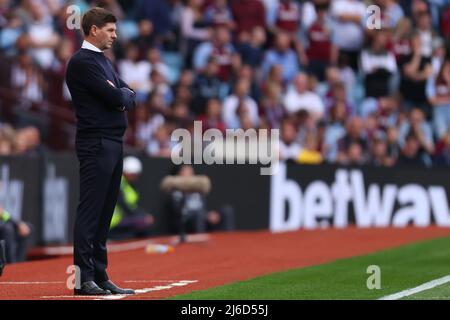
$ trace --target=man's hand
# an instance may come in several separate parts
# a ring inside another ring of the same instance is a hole
[[[135,102],[136,93],[134,91],[127,87],[123,87],[119,89],[121,90],[124,102],[125,105],[118,108],[118,110],[123,112],[124,111],[129,110],[135,107],[136,103]],[[108,80],[107,79],[107,83],[111,86],[115,88],[117,88],[116,87],[112,81]]]
[[[154,224],[155,220],[153,215],[149,214],[146,214],[144,220],[146,225],[149,226]]]
[[[207,213],[207,220],[210,224],[214,225],[218,225],[220,223],[221,219],[221,218],[220,214],[216,211],[212,210]]]
[[[136,100],[136,93],[132,90],[127,87],[122,87],[120,89],[122,93],[124,104],[124,110],[121,111],[129,110],[133,109],[136,105],[135,98]]]
[[[19,222],[17,225],[18,234],[22,237],[26,237],[26,236],[30,235],[31,231],[31,230],[28,225],[24,222]]]
[[[116,88],[116,87],[112,81],[108,80],[107,79],[107,83],[114,88]],[[118,110],[123,112],[123,110],[124,112],[126,108],[123,106],[119,108],[118,109]]]

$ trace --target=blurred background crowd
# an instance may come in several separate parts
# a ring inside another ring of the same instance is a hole
[[[0,0],[0,155],[6,155],[38,152],[44,148],[55,150],[70,149],[75,131],[70,96],[64,82],[66,64],[73,53],[80,48],[82,40],[81,31],[69,29],[67,22],[74,20],[70,5],[76,5],[83,12],[94,6],[106,7],[118,17],[118,42],[106,54],[113,62],[120,76],[138,93],[138,107],[129,116],[130,125],[126,138],[127,147],[152,156],[169,157],[172,145],[170,135],[174,129],[183,127],[191,130],[194,120],[202,120],[204,130],[215,127],[223,132],[229,128],[280,129],[280,157],[303,163],[329,163],[384,166],[409,165],[429,167],[450,165],[450,57],[450,48],[446,40],[450,35],[450,0],[376,0],[370,1],[348,0],[139,0],[132,1],[116,0]],[[380,8],[380,21],[376,21],[377,13],[366,9],[373,3]]]

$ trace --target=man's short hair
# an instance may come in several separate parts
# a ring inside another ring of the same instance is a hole
[[[95,25],[99,28],[103,28],[107,23],[116,23],[117,19],[114,14],[107,10],[99,7],[95,7],[86,12],[83,17],[82,22],[82,28],[85,36],[89,36],[91,28]]]

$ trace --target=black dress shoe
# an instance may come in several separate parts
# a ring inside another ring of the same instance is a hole
[[[74,292],[75,295],[89,296],[94,295],[111,295],[111,293],[109,290],[105,290],[101,288],[93,281],[88,281],[81,284],[81,288],[79,289],[75,289]]]
[[[135,294],[135,291],[131,289],[123,289],[115,285],[112,281],[108,280],[103,282],[98,283],[98,285],[101,289],[110,291],[113,294]]]

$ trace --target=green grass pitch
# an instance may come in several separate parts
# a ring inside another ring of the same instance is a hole
[[[376,299],[408,289],[415,287],[435,279],[450,275],[450,237],[446,237],[412,244],[382,251],[372,254],[344,259],[325,264],[279,272],[206,290],[192,292],[174,297],[171,299],[190,300],[211,300],[264,300],[269,299],[273,300],[344,299]],[[450,282],[442,285],[404,298],[405,299],[450,299]],[[368,280],[373,274],[367,273],[367,268],[373,265],[380,267],[380,289],[368,289],[367,284]]]

